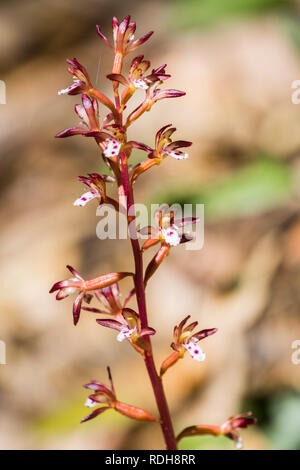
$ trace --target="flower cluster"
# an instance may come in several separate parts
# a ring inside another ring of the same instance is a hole
[[[55,283],[49,293],[56,292],[56,299],[61,300],[72,294],[76,294],[73,306],[73,323],[77,325],[82,311],[101,315],[96,320],[98,325],[115,330],[117,341],[127,343],[143,357],[154,393],[159,413],[159,418],[144,409],[120,402],[117,398],[109,368],[109,387],[99,382],[93,381],[84,386],[91,392],[86,402],[86,406],[95,410],[81,421],[87,421],[111,409],[133,419],[160,423],[168,451],[176,449],[178,440],[185,436],[201,434],[224,435],[234,440],[239,448],[242,444],[237,430],[257,422],[247,414],[227,419],[221,426],[192,426],[182,431],[176,440],[162,382],[163,374],[188,352],[193,359],[199,362],[204,361],[206,356],[198,344],[201,340],[217,332],[216,327],[195,332],[197,321],[188,324],[189,316],[185,317],[174,329],[174,339],[171,345],[174,352],[163,361],[159,374],[156,368],[151,339],[156,332],[149,324],[146,301],[145,289],[150,279],[156,272],[173,248],[191,240],[191,236],[184,229],[200,221],[196,218],[176,218],[176,211],[167,205],[155,212],[153,225],[138,228],[134,206],[134,186],[139,176],[170,157],[180,161],[189,158],[186,150],[193,143],[185,140],[171,140],[176,128],[169,124],[165,125],[157,131],[153,148],[139,141],[126,139],[128,128],[157,102],[166,99],[184,96],[185,92],[176,89],[164,88],[164,84],[171,76],[166,70],[166,64],[151,69],[150,62],[142,55],[138,55],[131,60],[128,76],[122,70],[124,58],[146,42],[153,33],[152,31],[136,40],[135,36],[136,24],[127,16],[120,22],[114,17],[112,21],[113,42],[109,41],[97,25],[97,33],[114,54],[112,71],[107,77],[112,85],[113,99],[94,87],[86,69],[76,58],[68,59],[68,71],[74,80],[69,86],[57,93],[61,95],[81,95],[81,104],[75,104],[75,112],[79,119],[79,124],[59,132],[57,138],[79,136],[93,139],[110,174],[90,173],[86,176],[79,176],[78,180],[88,188],[73,204],[83,208],[90,201],[97,200],[98,205],[111,204],[116,212],[126,211],[126,219],[130,228],[132,250],[134,262],[134,272],[111,272],[86,280],[72,266],[67,266],[73,277]],[[123,301],[118,283],[126,277],[132,278],[133,285]],[[146,159],[133,166],[128,163],[134,149],[139,149],[146,153]],[[145,251],[159,244],[158,250],[144,271],[143,260]],[[135,109],[127,111],[131,98],[136,92],[141,98]],[[137,309],[129,308],[128,302],[136,298]],[[100,302],[100,308],[91,305],[92,299]],[[117,197],[109,194],[110,188],[116,189]],[[99,111],[99,104],[104,105],[103,117]],[[139,236],[147,238],[141,246]]]

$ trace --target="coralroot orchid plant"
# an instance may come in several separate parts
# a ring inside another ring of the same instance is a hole
[[[155,165],[160,165],[165,158],[170,157],[180,160],[186,159],[189,155],[180,149],[189,147],[192,143],[182,140],[172,141],[172,136],[176,129],[170,124],[164,126],[156,133],[154,149],[137,141],[127,140],[127,129],[159,100],[184,96],[184,92],[174,89],[161,89],[161,85],[171,76],[166,73],[166,64],[149,71],[150,63],[142,54],[133,58],[127,78],[122,72],[124,58],[148,40],[153,32],[148,33],[139,39],[134,38],[136,24],[128,16],[119,23],[114,16],[112,23],[114,41],[113,46],[97,26],[98,35],[114,53],[112,73],[106,77],[112,82],[113,101],[94,87],[84,66],[79,63],[76,58],[67,60],[73,83],[58,94],[81,95],[82,104],[75,105],[75,110],[81,121],[79,126],[69,128],[57,134],[58,138],[80,135],[94,139],[101,153],[103,160],[111,172],[111,176],[94,173],[77,178],[89,189],[74,202],[74,206],[84,206],[95,198],[99,205],[110,204],[117,211],[124,211],[127,217],[135,268],[135,272],[111,272],[86,281],[74,268],[67,266],[73,277],[53,284],[50,293],[57,291],[55,299],[59,300],[76,293],[73,309],[74,326],[79,322],[81,309],[110,317],[96,319],[99,325],[116,330],[118,341],[127,341],[143,358],[152,386],[158,409],[158,416],[138,407],[118,401],[109,368],[108,372],[110,387],[94,381],[84,386],[91,392],[86,402],[87,407],[96,408],[81,421],[88,421],[111,408],[131,419],[157,422],[161,427],[167,450],[175,450],[179,440],[186,436],[209,434],[215,436],[224,435],[234,440],[238,448],[242,447],[238,430],[256,422],[248,413],[229,418],[222,425],[198,425],[187,427],[176,437],[162,381],[163,374],[188,352],[197,362],[205,361],[205,354],[197,343],[216,332],[216,327],[195,332],[197,321],[188,324],[189,316],[185,317],[174,329],[174,339],[171,345],[173,352],[164,360],[158,373],[154,360],[151,338],[156,332],[149,325],[146,306],[145,290],[149,281],[173,247],[189,241],[190,237],[180,230],[187,225],[199,222],[194,218],[174,219],[175,214],[166,205],[155,213],[155,226],[137,228],[134,206],[134,184],[140,176]],[[138,88],[144,91],[144,99],[139,106],[126,116],[127,104]],[[118,283],[125,277],[132,277],[133,287],[122,303]],[[132,168],[128,163],[133,149],[142,149],[146,154],[146,159]],[[143,266],[144,251],[160,244],[157,252],[144,271]],[[118,191],[118,201],[107,195],[107,184],[115,184]],[[101,121],[98,110],[99,102],[109,110],[107,114]],[[127,307],[128,300],[136,296],[138,311]],[[101,303],[101,308],[87,306],[93,298]],[[139,233],[149,238],[140,246]]]

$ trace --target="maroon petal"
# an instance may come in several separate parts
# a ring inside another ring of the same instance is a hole
[[[82,282],[78,281],[67,280],[63,280],[55,283],[50,290],[49,293],[52,293],[56,291],[64,288],[71,287],[80,288],[82,284]]]
[[[63,138],[75,135],[83,135],[87,132],[86,131],[84,128],[80,127],[72,127],[62,131],[55,135],[56,138]]]
[[[105,411],[112,408],[109,406],[105,406],[103,407],[95,409],[91,414],[90,414],[81,420],[81,423],[88,421],[96,417],[101,414]]]
[[[87,131],[84,133],[84,137],[92,137],[100,139],[102,141],[106,140],[107,138],[111,138],[111,135],[105,132],[99,131]]]
[[[184,234],[181,236],[180,243],[181,244],[186,243],[192,240],[194,238],[190,235],[188,234]]]
[[[91,307],[82,307],[82,310],[88,311],[94,313],[105,314],[109,314],[109,312],[95,308]]]
[[[191,316],[190,315],[186,316],[180,323],[179,322],[178,329],[180,333],[178,334],[180,334],[187,321],[188,321]]]
[[[87,71],[84,66],[82,66],[76,58],[72,58],[74,59],[66,59],[67,63],[71,65],[77,69],[79,69],[85,76],[89,75],[87,73]]]
[[[113,32],[114,34],[117,30],[119,26],[119,24],[117,18],[114,16],[112,19],[112,26]]]
[[[139,149],[144,151],[147,152],[153,152],[153,149],[145,144],[135,141],[130,141],[126,144],[129,145],[133,148]]]
[[[150,327],[149,327],[142,329],[139,335],[140,337],[153,335],[156,334],[156,330]]]
[[[93,101],[87,94],[82,94],[82,103],[89,121],[89,127],[92,129],[98,128],[98,124],[94,106]]]
[[[82,290],[76,298],[73,305],[73,321],[75,326],[76,326],[79,320],[80,315],[81,307],[82,302],[85,295],[85,292],[83,291]]]
[[[154,98],[156,101],[162,99],[169,98],[173,98],[180,97],[186,95],[186,93],[179,90],[174,89],[170,89],[164,90],[156,89],[154,94]]]
[[[84,388],[91,390],[95,392],[100,392],[108,395],[112,395],[112,393],[109,388],[102,384],[96,381],[92,381],[89,383],[84,385]]]
[[[133,69],[135,69],[142,61],[144,57],[144,55],[140,55],[136,57],[132,60],[130,68]]]
[[[192,142],[188,141],[180,140],[178,141],[176,141],[169,144],[165,147],[165,150],[171,151],[178,148],[188,147],[192,145]]]
[[[236,418],[233,422],[231,426],[232,426],[232,429],[245,428],[246,428],[250,425],[258,423],[256,418],[250,418],[242,417],[240,418]]]
[[[117,32],[116,45],[116,50],[122,52],[123,52],[124,48],[124,43],[123,45],[124,39],[124,37],[128,27],[130,19],[130,14],[123,19],[119,25]]]
[[[96,322],[100,325],[117,330],[117,331],[121,331],[121,330],[124,326],[123,324],[115,320],[107,319],[97,319]]]
[[[101,32],[100,27],[99,25],[96,25],[96,29],[98,34],[100,37],[107,45],[109,47],[112,49],[113,49],[110,43],[104,34]]]
[[[135,50],[138,47],[143,44],[151,37],[154,32],[155,31],[151,31],[149,32],[140,38],[132,42],[130,46],[128,47],[127,52],[131,52]]]
[[[211,335],[216,333],[218,330],[217,328],[214,328],[210,329],[205,329],[200,331],[192,336],[192,338],[194,338],[198,340],[199,341]]]
[[[184,328],[184,332],[189,331],[191,332],[198,324],[198,321],[195,321],[193,322]]]
[[[79,274],[72,266],[68,265],[66,267],[73,275],[73,276],[82,281],[84,280]]]
[[[107,78],[113,81],[116,81],[122,84],[127,87],[130,85],[130,84],[126,78],[123,75],[119,74],[112,73],[112,74],[107,75]]]
[[[174,220],[174,225],[178,226],[179,227],[183,227],[187,225],[191,225],[196,223],[200,221],[200,218],[192,217],[185,217],[187,218],[183,218]]]
[[[128,27],[130,20],[130,15],[128,15],[120,22],[118,30],[119,35],[124,36]]]
[[[156,145],[156,148],[161,138],[162,134],[168,127],[172,126],[172,124],[169,124],[164,126],[156,133],[155,141]]]
[[[135,33],[136,29],[136,23],[134,22],[130,22],[127,29],[127,34],[129,37]]]

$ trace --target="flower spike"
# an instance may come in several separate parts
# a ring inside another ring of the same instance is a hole
[[[175,206],[163,205],[155,213],[150,226],[141,226],[135,202],[134,185],[138,177],[155,166],[159,166],[165,158],[184,160],[188,158],[187,148],[193,143],[183,140],[172,140],[176,129],[171,123],[162,127],[156,132],[155,141],[151,147],[141,142],[128,139],[128,128],[157,102],[164,99],[184,96],[185,92],[171,88],[163,89],[163,83],[170,78],[165,63],[154,69],[144,55],[135,55],[127,72],[123,72],[123,63],[125,56],[147,41],[153,33],[152,31],[139,38],[135,39],[136,23],[127,15],[120,23],[115,16],[112,20],[112,42],[107,38],[97,25],[97,34],[113,52],[114,56],[111,72],[107,77],[111,82],[112,98],[93,87],[87,71],[76,58],[67,60],[68,72],[72,75],[73,83],[57,94],[81,95],[81,104],[76,104],[75,111],[79,118],[79,124],[59,132],[55,137],[60,138],[79,135],[95,140],[104,164],[109,168],[111,176],[92,172],[85,176],[79,176],[78,180],[86,186],[84,193],[74,201],[74,205],[81,207],[95,199],[99,205],[110,204],[125,218],[131,245],[135,272],[112,272],[86,280],[72,266],[67,266],[71,274],[70,278],[55,283],[50,290],[58,301],[75,294],[73,305],[73,321],[75,326],[79,321],[81,310],[101,315],[95,320],[99,326],[112,329],[117,342],[129,343],[143,358],[151,383],[159,413],[159,418],[146,410],[118,400],[111,373],[107,367],[109,385],[94,380],[84,386],[90,391],[85,405],[92,410],[81,422],[89,421],[110,409],[135,420],[158,422],[163,433],[167,450],[177,450],[177,441],[186,436],[207,434],[226,436],[234,441],[237,448],[241,448],[242,443],[238,430],[256,423],[250,412],[228,418],[221,426],[200,425],[187,427],[176,438],[162,381],[164,373],[187,353],[197,362],[203,362],[207,356],[198,343],[216,332],[216,328],[197,330],[198,321],[191,322],[189,314],[173,328],[172,352],[162,363],[159,375],[154,361],[151,336],[157,332],[149,326],[145,290],[148,283],[173,248],[191,240],[192,236],[187,233],[185,228],[200,221],[196,217],[179,217]],[[134,149],[141,150],[146,153],[146,158],[136,165],[130,165],[129,160]],[[133,282],[122,300],[118,284],[122,279],[131,276]],[[142,101],[127,113],[128,102],[137,89]],[[144,271],[144,251],[153,247],[156,252]],[[107,183],[114,183],[117,200],[109,197]],[[129,303],[134,297],[138,310],[129,309]],[[98,113],[101,104],[108,108],[103,116]],[[100,302],[100,306],[91,305],[92,298]]]

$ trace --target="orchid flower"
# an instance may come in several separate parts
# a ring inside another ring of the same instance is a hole
[[[148,342],[143,340],[145,337],[150,336],[155,334],[155,330],[149,327],[145,328],[142,328],[139,316],[135,311],[129,308],[123,308],[121,315],[119,314],[113,319],[97,319],[96,321],[99,325],[114,329],[114,330],[118,331],[117,341],[121,342],[126,339],[142,354],[144,350],[148,350]]]
[[[192,142],[181,140],[172,142],[171,135],[176,131],[176,127],[171,127],[173,124],[168,124],[160,129],[156,134],[155,141],[155,147],[154,149],[144,144],[133,141],[127,142],[132,148],[136,148],[147,152],[148,158],[144,161],[138,164],[132,170],[132,185],[140,175],[149,169],[156,165],[160,165],[163,160],[164,159],[169,156],[179,160],[187,159],[189,154],[178,149],[185,147],[192,146]]]
[[[83,307],[83,309],[91,312],[103,314],[108,314],[117,317],[122,315],[122,309],[121,296],[119,288],[118,283],[116,283],[101,289],[94,291],[94,295],[103,306],[106,310],[96,308],[88,307]]]
[[[67,68],[69,72],[73,77],[73,84],[68,87],[59,91],[58,95],[66,94],[71,95],[75,95],[83,93],[88,93],[90,88],[92,87],[89,76],[85,68],[78,62],[76,58],[72,59],[67,59],[67,63],[72,66]]]
[[[144,56],[140,55],[133,59],[130,69],[128,79],[124,75],[115,73],[107,75],[109,79],[117,82],[125,86],[122,96],[121,103],[122,101],[123,109],[127,102],[131,97],[137,88],[144,90],[146,90],[150,87],[156,82],[162,82],[171,77],[171,75],[165,73],[166,64],[152,70],[151,74],[145,75],[146,72],[150,66],[150,61],[144,60]]]
[[[106,195],[106,182],[111,182],[109,183],[115,182],[115,178],[107,175],[101,175],[97,173],[92,173],[87,176],[89,177],[79,176],[78,180],[88,186],[89,190],[90,191],[86,192],[80,197],[73,202],[74,206],[84,206],[90,201],[96,198],[98,201],[99,205],[104,203],[111,204],[119,211],[119,203],[113,199]]]
[[[187,321],[190,319],[190,315],[182,320],[179,325],[174,327],[174,342],[170,345],[174,351],[169,357],[165,359],[161,366],[161,376],[165,373],[167,369],[174,365],[179,359],[183,358],[187,351],[193,359],[199,362],[203,362],[206,358],[206,354],[202,350],[198,344],[198,342],[211,335],[216,333],[218,329],[214,328],[201,330],[195,333],[193,331],[199,323],[197,321],[193,322],[186,326]]]
[[[132,276],[132,273],[126,272],[113,273],[105,274],[89,280],[84,280],[75,269],[68,265],[67,268],[73,274],[72,278],[55,283],[49,291],[51,293],[58,291],[56,295],[56,299],[61,300],[74,293],[79,290],[79,292],[73,304],[73,321],[75,326],[78,323],[80,316],[82,302],[85,300],[89,303],[92,297],[90,294],[87,294],[88,291],[92,291],[109,286],[128,276]]]
[[[89,408],[98,407],[90,414],[81,420],[82,423],[95,418],[107,410],[112,409],[129,418],[141,421],[158,421],[158,419],[151,413],[141,408],[121,402],[117,399],[114,386],[111,375],[110,368],[107,367],[110,384],[110,388],[96,381],[93,381],[83,386],[87,389],[92,391],[93,393],[89,395],[84,405]],[[103,406],[97,407],[100,405],[105,405]]]
[[[197,425],[188,427],[185,429],[178,435],[177,440],[178,441],[184,437],[190,436],[203,435],[209,435],[218,436],[223,435],[228,438],[233,440],[237,449],[241,449],[243,446],[243,442],[238,430],[239,429],[247,428],[249,426],[257,423],[257,419],[251,417],[253,412],[247,412],[228,418],[224,423],[219,426],[213,425]]]
[[[75,105],[75,111],[80,119],[80,126],[71,127],[64,130],[58,133],[55,137],[59,138],[63,138],[75,135],[79,135],[88,136],[90,131],[96,131],[100,132],[99,120],[98,113],[98,104],[96,99],[91,99],[87,94],[82,94],[82,105],[78,104]],[[103,134],[103,140],[110,136]]]
[[[130,22],[130,15],[128,15],[119,24],[116,17],[113,18],[112,23],[114,45],[113,47],[105,35],[101,32],[99,25],[96,26],[97,32],[100,37],[110,48],[114,50],[115,54],[121,54],[124,56],[133,51],[138,47],[146,42],[150,38],[154,31],[151,31],[139,39],[135,39],[134,35],[136,28],[136,22]]]
[[[144,243],[142,249],[145,250],[155,245],[159,242],[169,247],[173,247],[191,240],[190,236],[185,233],[181,233],[181,229],[186,226],[199,222],[199,218],[189,217],[177,219],[173,219],[176,213],[176,209],[172,210],[169,205],[165,205],[159,210],[155,211],[154,216],[154,226],[149,226],[141,228],[138,232],[142,235],[148,235],[149,237]]]

